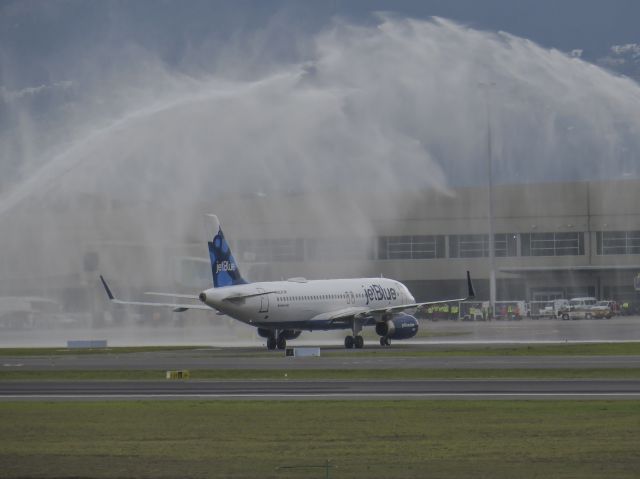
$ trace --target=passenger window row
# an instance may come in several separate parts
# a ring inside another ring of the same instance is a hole
[[[298,296],[285,296],[276,298],[278,302],[295,301],[306,301],[321,300],[344,299],[348,299],[352,296],[345,294],[330,294],[328,295],[314,295],[306,296],[308,295]],[[354,296],[360,298],[364,298],[364,293],[359,293]]]

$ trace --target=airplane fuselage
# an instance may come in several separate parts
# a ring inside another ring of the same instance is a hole
[[[325,329],[342,329],[350,326],[343,321],[334,321],[331,317],[331,313],[343,310],[361,311],[401,305],[416,302],[409,291],[401,282],[384,278],[356,278],[350,279],[316,280],[291,279],[286,281],[262,282],[208,289],[200,296],[204,303],[213,308],[238,320],[257,327],[276,329],[320,330]]]
[[[419,320],[407,312],[434,302],[417,303],[405,285],[395,280],[384,278],[366,278],[315,280],[308,281],[303,278],[292,278],[286,281],[248,283],[242,276],[216,216],[211,214],[213,232],[208,247],[213,282],[213,286],[197,295],[151,292],[146,294],[182,298],[189,301],[167,303],[136,301],[125,301],[115,298],[103,276],[99,276],[109,299],[117,304],[170,308],[176,313],[194,309],[214,310],[257,328],[258,335],[267,339],[268,350],[285,349],[287,340],[297,338],[303,330],[349,329],[352,333],[345,337],[344,344],[347,349],[364,347],[362,331],[364,326],[374,326],[381,346],[390,346],[391,340],[412,338],[418,333]],[[467,270],[468,298],[448,299],[443,302],[458,302],[475,296],[470,275]],[[190,303],[197,298],[204,304]]]

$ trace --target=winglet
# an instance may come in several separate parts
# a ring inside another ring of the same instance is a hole
[[[115,298],[110,289],[108,285],[102,275],[100,275],[100,279],[105,289],[109,299],[112,300],[116,299]]]
[[[473,285],[471,280],[470,273],[471,272],[467,271],[467,272],[468,294],[467,299],[471,299],[475,298],[475,293]]]

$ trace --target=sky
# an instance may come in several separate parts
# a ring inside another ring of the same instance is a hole
[[[323,173],[313,166],[337,157],[336,167],[367,182],[392,180],[389,187],[410,183],[424,163],[431,179],[411,186],[471,184],[478,177],[479,159],[467,164],[459,158],[483,156],[487,116],[493,127],[497,168],[504,182],[561,180],[636,176],[638,157],[637,81],[640,77],[640,41],[636,19],[640,17],[640,3],[635,1],[543,0],[297,1],[290,0],[230,1],[22,1],[0,1],[0,195],[10,195],[21,188],[25,197],[30,179],[47,177],[30,188],[47,191],[60,171],[74,170],[87,161],[71,156],[101,156],[101,164],[114,160],[104,152],[117,152],[125,166],[141,174],[150,167],[141,158],[160,157],[162,152],[144,149],[154,139],[151,124],[195,151],[183,161],[199,168],[201,151],[218,148],[221,165],[211,167],[242,184],[247,165],[256,165],[262,152],[270,152],[272,169],[281,172],[269,179],[295,191],[297,179],[308,171],[334,187],[330,172]],[[148,179],[152,196],[175,177],[174,167],[167,158]],[[228,139],[245,127],[259,137],[257,146]],[[236,128],[212,145],[205,139],[231,122]],[[132,188],[100,185],[92,177],[90,187],[119,195]],[[209,129],[182,130],[186,118],[209,123]],[[135,133],[127,144],[113,139],[118,127]],[[257,178],[246,179],[246,190],[264,189]],[[438,130],[438,122],[444,119],[458,134]],[[494,84],[501,81],[491,92],[478,93],[480,83]],[[353,133],[349,138],[334,128],[339,122]],[[454,71],[463,71],[469,81],[458,83]],[[88,183],[86,173],[73,180],[76,186]],[[440,103],[443,89],[451,96],[449,104]],[[301,140],[296,144],[285,134],[293,130]],[[203,112],[192,106],[195,100],[209,106]],[[539,144],[541,153],[534,157],[526,153]],[[415,124],[421,121],[430,131],[421,131]],[[242,165],[242,172],[228,166],[233,162]],[[297,115],[305,120],[289,124]],[[393,167],[386,160],[398,156]],[[308,83],[297,82],[302,74]]]
[[[391,203],[397,192],[419,193],[428,188],[453,197],[458,186],[486,187],[490,174],[495,184],[507,184],[640,178],[640,3],[636,1],[551,0],[358,0],[350,1],[238,0],[228,1],[0,0],[0,252],[0,269],[7,278],[29,271],[45,276],[82,268],[78,254],[91,240],[152,243],[168,236],[169,228],[185,242],[195,235],[196,203],[213,213],[219,196],[242,195],[257,197],[337,191],[380,195]],[[159,251],[147,251],[154,273],[142,267],[138,256],[130,261],[142,277],[160,277],[164,265]],[[358,237],[372,236],[375,212],[361,210]],[[332,210],[319,202],[311,216],[331,226]],[[117,262],[102,255],[101,270],[107,276]],[[389,209],[402,215],[405,204],[390,204]],[[118,221],[109,223],[109,212],[117,212]]]
[[[580,49],[587,60],[594,62],[615,54],[611,47],[639,43],[636,18],[640,15],[640,4],[632,0],[562,0],[515,1],[503,0],[386,0],[336,0],[324,2],[283,0],[193,1],[186,2],[161,0],[119,1],[58,1],[4,0],[0,5],[0,42],[2,49],[3,66],[11,66],[12,71],[1,74],[6,88],[17,89],[67,79],[69,66],[74,66],[73,57],[85,50],[112,48],[134,44],[157,53],[166,63],[188,69],[194,66],[194,51],[215,52],[217,46],[265,28],[280,17],[289,23],[279,25],[280,31],[268,40],[269,54],[286,59],[295,54],[287,41],[300,32],[311,34],[322,29],[336,16],[355,23],[375,22],[375,12],[392,12],[401,16],[424,19],[437,16],[457,21],[477,29],[508,32],[529,39],[543,46],[568,52]]]

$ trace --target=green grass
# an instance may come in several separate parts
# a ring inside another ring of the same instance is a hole
[[[593,343],[539,344],[510,346],[506,347],[502,345],[432,345],[422,346],[419,350],[414,346],[395,342],[392,348],[386,349],[375,349],[359,351],[358,354],[363,357],[406,356],[404,357],[441,356],[558,356],[601,355],[640,355],[640,342],[610,343]],[[322,353],[325,357],[343,357],[353,353],[346,350]]]
[[[190,370],[192,380],[218,379],[223,380],[244,380],[248,379],[267,380],[277,379],[300,380],[327,379],[359,380],[370,379],[474,379],[481,378],[526,379],[640,379],[640,368],[560,369],[412,369],[322,369],[286,370],[227,369],[207,370]],[[12,370],[10,371],[0,371],[0,381],[16,380],[165,380],[165,371],[152,370]]]
[[[0,357],[37,356],[70,355],[95,354],[120,354],[135,353],[154,352],[191,350],[199,348],[207,348],[207,346],[148,346],[144,347],[130,347],[88,348],[43,348],[0,348]]]
[[[173,401],[97,402],[40,402],[0,403],[0,459],[2,477],[188,478],[211,477],[238,478],[325,478],[323,469],[277,469],[283,466],[321,465],[329,458],[332,478],[572,478],[636,478],[640,469],[638,438],[640,427],[640,401],[223,401]]]
[[[640,355],[640,342],[610,343],[590,343],[540,344],[509,346],[497,345],[425,345],[417,346],[395,341],[392,348],[373,348],[361,350],[323,350],[322,355],[326,357],[345,357],[356,354],[362,357],[410,357],[433,356],[515,356],[612,355]],[[121,354],[155,352],[174,352],[179,353],[192,351],[198,354],[219,357],[271,357],[284,354],[280,351],[266,351],[262,347],[248,348],[213,348],[205,346],[151,346],[149,347],[120,347],[101,349],[34,348],[0,348],[0,357],[43,356],[94,354]],[[296,347],[294,342],[290,347]]]

